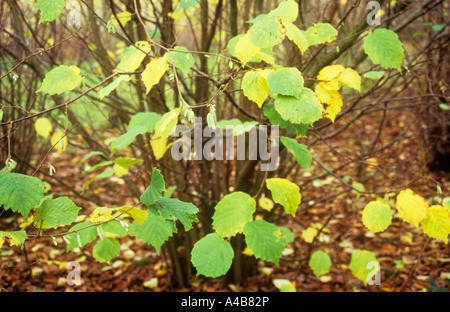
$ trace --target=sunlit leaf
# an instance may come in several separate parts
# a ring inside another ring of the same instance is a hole
[[[284,208],[286,212],[294,216],[295,216],[297,209],[300,204],[301,200],[300,188],[294,183],[286,179],[280,178],[271,178],[266,180],[266,185],[268,189],[272,192],[272,197],[275,202],[281,204]]]

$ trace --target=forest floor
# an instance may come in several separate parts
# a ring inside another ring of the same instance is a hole
[[[344,189],[344,185],[332,176],[307,184],[302,190],[302,203],[295,217],[279,217],[279,224],[288,227],[295,235],[295,241],[289,245],[281,259],[278,267],[270,263],[259,263],[259,271],[242,285],[227,284],[221,279],[207,279],[202,276],[192,278],[184,288],[173,288],[168,276],[165,258],[158,256],[152,247],[128,236],[121,239],[121,254],[109,263],[98,263],[92,256],[92,244],[66,253],[66,245],[61,238],[56,246],[49,238],[32,239],[26,242],[26,251],[17,247],[3,246],[0,250],[0,291],[14,292],[31,291],[86,291],[90,292],[125,291],[279,291],[275,284],[277,279],[286,279],[293,283],[299,292],[394,292],[441,291],[450,289],[450,247],[440,240],[430,239],[421,230],[399,218],[394,207],[396,192],[390,195],[394,217],[389,229],[381,233],[373,234],[362,224],[361,213],[364,207],[374,196],[349,191],[319,203],[321,197]],[[423,166],[420,150],[420,136],[416,129],[411,129],[409,139],[401,141],[373,157],[365,172],[373,177],[364,184],[366,191],[381,185],[386,192],[400,186],[406,186],[422,196],[430,203],[439,202],[450,189],[450,174],[442,172],[430,172]],[[356,133],[359,129],[353,128],[346,131],[327,143],[339,148],[339,153],[331,152],[328,145],[315,145],[311,153],[329,167],[334,167],[346,157],[355,157],[359,151]],[[354,276],[349,268],[351,253],[358,248],[374,252],[381,265],[380,285],[366,286]],[[52,154],[51,164],[57,169],[56,175],[80,191],[88,177],[82,175],[80,160],[85,154],[68,154]],[[126,205],[135,201],[127,189],[113,181],[106,180],[92,183],[85,196],[96,196],[105,206]],[[317,248],[329,252],[333,264],[329,273],[317,278],[308,265],[308,255]],[[394,114],[387,122],[381,137],[381,143],[385,144],[399,134],[406,122],[405,114]],[[81,265],[81,286],[67,285],[68,261],[78,261]],[[313,244],[306,243],[301,236],[302,232],[315,223],[325,226],[322,237]],[[338,173],[342,177],[349,176],[351,181],[357,181],[357,167],[351,166]],[[16,226],[17,218],[0,218],[0,229],[10,229]],[[73,197],[74,202],[87,211],[95,207],[92,203]],[[315,163],[312,172],[303,172],[298,182],[322,170]],[[69,194],[68,190],[56,184],[51,187],[54,194]],[[377,127],[377,120],[367,120],[364,125],[367,132]],[[313,200],[319,202],[307,209],[301,209],[303,205],[311,205]],[[442,195],[436,194],[437,183],[443,191]]]

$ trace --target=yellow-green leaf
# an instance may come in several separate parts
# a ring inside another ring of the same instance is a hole
[[[160,81],[162,77],[169,67],[169,63],[167,61],[164,57],[155,57],[152,61],[148,63],[142,75],[142,80],[146,88],[146,93],[148,93],[154,85],[155,85]]]
[[[47,138],[50,134],[52,130],[52,125],[50,121],[46,118],[45,117],[41,117],[36,120],[34,125],[35,127],[36,132],[41,136],[45,138]]]
[[[145,41],[140,41],[124,49],[121,56],[121,60],[114,70],[117,72],[132,72],[139,68],[139,67],[149,51],[150,51],[150,44]]]
[[[406,221],[418,227],[419,223],[427,217],[428,205],[425,201],[421,196],[416,194],[410,189],[405,189],[407,190],[403,190],[398,194],[396,202],[396,207],[398,211],[401,218]]]
[[[308,49],[309,45],[308,41],[304,35],[299,28],[298,28],[292,23],[288,21],[284,20],[282,20],[282,25],[285,27],[286,35],[290,40],[294,42],[300,50],[302,54]]]
[[[243,90],[244,95],[250,100],[256,103],[258,107],[262,107],[263,103],[267,98],[269,94],[269,88],[265,79],[260,70],[253,70],[247,72],[244,76],[242,80],[241,86]]]
[[[0,231],[0,248],[2,247],[5,241],[10,245],[8,246],[16,246],[23,245],[23,244],[28,237],[25,231]]]
[[[345,68],[340,74],[338,78],[342,85],[347,86],[359,92],[361,91],[361,78],[358,72],[350,68]]]
[[[272,178],[266,180],[267,189],[271,190],[273,199],[275,202],[281,204],[284,208],[286,212],[294,216],[301,201],[300,188],[294,183],[286,179],[280,178]]]
[[[427,216],[421,223],[424,233],[431,237],[442,240],[447,244],[448,242],[448,237],[450,233],[450,219],[449,212],[443,207],[439,205],[434,205],[428,208]]]
[[[392,219],[392,215],[391,210],[389,205],[380,201],[370,201],[365,207],[362,214],[362,219],[363,223],[370,231],[374,233],[381,232],[388,228],[391,223]]]
[[[251,40],[248,34],[246,34],[240,38],[236,44],[234,51],[235,54],[238,59],[244,64],[245,64],[257,54],[260,50],[260,48],[255,45]]]

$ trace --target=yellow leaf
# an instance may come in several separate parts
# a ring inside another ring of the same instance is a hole
[[[157,160],[161,159],[164,155],[167,150],[167,137],[159,137],[161,138],[157,138],[153,139],[150,141],[153,152]]]
[[[449,212],[443,207],[439,205],[434,205],[430,207],[429,206],[427,216],[421,223],[424,233],[431,237],[442,240],[447,244],[448,242],[448,237],[450,233],[450,219]]]
[[[314,227],[309,227],[303,231],[301,237],[308,243],[312,243],[314,239],[317,235],[318,234],[318,230]]]
[[[258,201],[260,207],[263,209],[267,211],[271,211],[272,210],[274,206],[274,202],[269,198],[265,197],[260,197]]]
[[[235,47],[235,54],[238,59],[244,64],[246,63],[260,51],[260,48],[253,44],[248,34],[245,35],[239,39]]]
[[[148,212],[135,207],[133,208],[129,206],[125,206],[118,210],[122,213],[126,213],[134,220],[140,225],[145,221],[147,220],[148,216]]]
[[[423,198],[419,195],[414,194],[413,190],[407,189],[402,191],[397,195],[396,207],[398,211],[401,218],[406,221],[418,227],[419,223],[427,217],[428,205]]]
[[[244,95],[250,100],[254,102],[261,108],[263,104],[267,98],[269,94],[269,88],[267,84],[266,80],[259,70],[247,71],[242,80],[241,85]]]
[[[148,63],[145,69],[142,74],[142,80],[146,88],[146,93],[148,93],[154,85],[156,85],[160,80],[169,67],[169,63],[167,61],[164,57],[155,57],[152,61]]]
[[[114,164],[113,167],[113,169],[118,177],[122,177],[126,175],[127,173],[128,175],[128,169],[121,166],[117,164]]]
[[[344,72],[344,66],[340,65],[331,65],[323,68],[319,73],[317,77],[317,78],[321,83],[323,87],[329,90],[334,90],[336,91],[340,89],[340,82],[338,78],[338,77],[343,70]]]
[[[91,220],[97,223],[100,222],[106,221],[112,219],[112,213],[120,208],[99,207],[97,207],[91,214],[90,216]]]
[[[64,133],[59,132],[55,132],[52,136],[50,140],[51,141],[51,145],[59,152],[64,151],[67,147],[68,143],[67,136],[64,136]]]
[[[50,134],[52,130],[52,125],[50,121],[46,118],[45,117],[41,117],[36,120],[34,125],[35,129],[38,134],[39,135],[45,138],[47,138]]]
[[[326,89],[323,85],[323,83],[319,83],[315,88],[315,92],[320,101],[324,104],[327,104],[326,113],[325,117],[329,118],[333,123],[336,117],[340,112],[342,108],[343,104],[341,96],[338,91]]]
[[[350,68],[345,68],[340,74],[338,78],[342,85],[347,86],[359,92],[361,92],[361,78],[358,72]]]

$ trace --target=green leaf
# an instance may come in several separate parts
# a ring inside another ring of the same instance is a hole
[[[132,45],[124,49],[121,56],[121,60],[114,70],[116,72],[132,72],[138,69],[144,59],[150,51],[150,44],[146,41],[140,41],[133,45]]]
[[[330,269],[332,264],[331,260],[328,254],[325,252],[321,250],[316,250],[311,256],[309,262],[309,266],[313,271],[316,277],[318,278],[323,275],[329,272]]]
[[[256,46],[260,48],[267,49],[272,49],[272,47],[282,42],[285,36],[283,27],[281,25],[276,19],[267,17],[262,20],[257,22],[251,26],[248,32],[251,42]]]
[[[224,237],[230,237],[242,232],[246,223],[253,221],[253,214],[256,208],[256,201],[248,194],[241,192],[235,192],[230,194],[225,195],[220,202],[216,205],[214,214],[212,218],[213,220],[213,227],[217,233]]]
[[[0,248],[2,247],[5,241],[7,242],[9,246],[22,246],[28,237],[25,231],[0,231]]]
[[[157,123],[162,117],[160,114],[152,112],[141,112],[132,116],[129,123],[128,127],[127,132],[122,135],[114,140],[111,144],[111,149],[123,149],[129,146],[139,134],[152,133],[155,129]]]
[[[116,220],[112,220],[112,221],[107,222],[100,225],[102,229],[104,232],[109,234],[110,235],[119,236],[123,236],[127,234],[127,231],[125,227],[121,225],[123,224],[122,223]]]
[[[369,71],[365,73],[364,72],[363,77],[373,80],[377,80],[381,78],[385,75],[386,72],[384,71]]]
[[[264,105],[263,112],[266,117],[268,117],[271,124],[280,126],[280,128],[285,129],[289,132],[297,136],[299,135],[302,136],[306,135],[308,129],[308,125],[304,124],[296,124],[289,122],[291,121],[284,120],[276,110],[274,104],[275,103],[266,103],[268,104]]]
[[[365,207],[362,213],[362,221],[365,226],[373,233],[381,232],[388,228],[391,223],[392,219],[392,215],[391,210],[389,205],[380,201],[370,201]]]
[[[66,4],[65,0],[38,0],[36,6],[37,9],[41,11],[41,14],[39,23],[45,22],[48,21],[52,21],[58,18],[63,11]]]
[[[314,45],[318,44],[329,43],[335,40],[338,33],[337,31],[331,24],[327,23],[318,23],[313,26],[307,29],[305,33],[304,34],[309,44],[310,45]]]
[[[165,190],[165,182],[163,177],[161,174],[159,169],[153,167],[151,183],[150,184],[141,196],[140,201],[146,205],[148,208],[162,197],[162,194]]]
[[[298,143],[297,140],[291,138],[285,137],[281,137],[280,139],[283,144],[292,153],[296,159],[299,165],[304,168],[310,168],[311,166],[312,160],[312,156],[311,154],[305,145]]]
[[[439,239],[443,241],[447,244],[448,242],[448,237],[450,233],[450,219],[449,212],[442,206],[438,205],[434,205],[430,207],[429,206],[427,216],[421,223],[424,233],[433,238]]]
[[[54,228],[62,226],[71,224],[77,219],[78,213],[81,208],[74,203],[67,197],[60,197],[55,199],[48,199],[43,202],[36,210],[35,222],[37,227],[48,228]]]
[[[40,92],[45,93],[50,95],[59,94],[72,90],[80,85],[82,81],[82,77],[80,74],[80,69],[76,66],[72,66],[60,65],[47,73],[44,79],[40,88],[35,92]]]
[[[269,94],[269,88],[267,84],[266,80],[262,74],[261,75],[261,70],[254,70],[250,71],[247,71],[242,80],[241,87],[245,96],[250,100],[256,103],[261,108],[263,104],[267,98]]]
[[[172,133],[175,129],[178,122],[178,117],[180,113],[180,108],[176,108],[164,114],[161,119],[157,122],[155,126],[155,130],[154,139],[159,138],[168,138]]]
[[[275,99],[274,105],[276,110],[280,115],[283,119],[291,122],[295,124],[306,124],[310,125],[319,120],[322,116],[323,108],[319,100],[312,90],[307,88],[303,88],[300,95],[297,97],[290,96],[278,95]]]
[[[374,64],[378,64],[387,69],[392,68],[396,69],[401,70],[401,66],[404,55],[403,47],[402,43],[399,39],[398,35],[394,32],[390,30],[382,28],[379,28],[365,38],[364,45],[364,50]]]
[[[286,241],[286,243],[290,243],[294,242],[295,236],[293,232],[289,229],[286,227],[281,226],[279,227],[285,237]]]
[[[112,82],[105,87],[99,90],[98,94],[98,98],[101,100],[105,97],[107,96],[119,86],[120,82],[125,81],[129,81],[130,79],[130,77],[125,75],[121,75],[113,80]]]
[[[96,227],[91,225],[96,224],[92,221],[84,221],[86,222],[81,222],[77,224],[70,228],[69,232],[76,231],[75,233],[71,233],[66,235],[66,237],[69,237],[69,241],[66,251],[68,252],[75,248],[82,247],[94,241],[97,237],[97,232]],[[79,241],[81,242],[81,246],[79,246],[77,235],[78,233]],[[88,226],[91,227],[84,228]]]
[[[372,273],[370,262],[378,262],[377,258],[375,257],[374,253],[366,250],[357,250],[352,253],[350,262],[349,267],[353,274],[365,284],[363,285],[367,285],[368,275],[370,273]]]
[[[142,159],[123,157],[117,157],[114,161],[114,163],[126,169],[130,168],[130,167],[143,162],[143,160]]]
[[[450,105],[444,103],[440,103],[439,106],[440,109],[443,110],[450,110]]]
[[[267,75],[267,84],[271,92],[278,94],[289,96],[299,96],[302,92],[304,81],[303,77],[301,73],[298,69],[294,68],[280,68],[275,71],[271,72]]]
[[[184,202],[174,198],[168,198],[162,197],[157,201],[153,204],[153,208],[157,209],[165,219],[173,221],[180,221],[186,231],[191,230],[193,222],[198,222],[197,214],[199,210],[195,205],[189,202]]]
[[[175,67],[181,70],[185,76],[187,76],[191,68],[195,65],[195,61],[192,55],[187,48],[186,48],[182,46],[176,46],[173,50],[164,54],[165,59],[171,64],[174,63]],[[172,59],[173,56],[173,61]]]
[[[200,0],[180,0],[180,8],[181,8],[185,10],[194,7],[198,6],[200,4]]]
[[[279,262],[279,258],[284,250],[286,244],[286,240],[280,228],[275,225],[264,220],[255,220],[255,221],[247,223],[244,228],[245,239],[248,247],[253,253],[255,257],[265,261],[269,261],[274,263],[278,266]]]
[[[140,227],[136,226],[137,230],[137,234],[136,236],[144,242],[153,246],[158,254],[159,256],[161,246],[172,236],[172,229],[168,225],[165,218],[160,215],[149,214],[148,218],[142,223]]]
[[[5,210],[11,209],[14,212],[19,212],[26,219],[32,208],[36,207],[44,195],[44,183],[40,180],[36,178],[22,174],[6,172],[7,171],[0,171],[0,206],[3,206]]]
[[[294,183],[286,179],[280,178],[272,178],[266,180],[266,185],[269,190],[271,190],[274,202],[281,204],[284,208],[286,212],[294,216],[301,201],[300,188]]]
[[[105,239],[98,240],[93,249],[93,253],[92,254],[95,259],[100,262],[104,262],[106,263],[108,262],[119,255],[120,249],[120,243],[116,240],[112,238],[103,238]]]
[[[191,261],[197,270],[197,275],[202,275],[215,278],[225,274],[231,266],[234,255],[234,251],[229,242],[225,240],[217,233],[210,233],[195,243],[195,244],[191,252]]]

